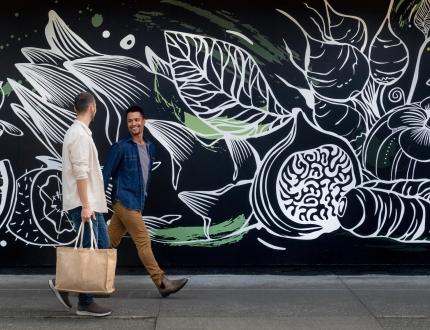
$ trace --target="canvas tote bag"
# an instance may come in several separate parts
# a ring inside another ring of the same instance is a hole
[[[90,221],[91,241],[91,248],[83,248],[83,240],[84,228],[83,221],[80,225],[74,247],[65,247],[61,246],[56,248],[56,289],[63,291],[77,292],[82,293],[109,294],[114,292],[114,283],[117,257],[117,253],[116,249],[98,249],[92,225],[92,221]],[[80,239],[80,247],[77,246]]]

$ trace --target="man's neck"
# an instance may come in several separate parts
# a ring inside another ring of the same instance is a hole
[[[83,123],[84,123],[88,128],[91,122],[91,117],[85,114],[83,115],[78,115],[76,119]]]
[[[133,143],[134,141],[137,144],[144,144],[145,142],[143,138],[143,135],[138,135],[136,136],[132,136]]]

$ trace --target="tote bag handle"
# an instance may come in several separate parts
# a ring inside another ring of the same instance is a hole
[[[83,244],[84,230],[85,228],[84,223],[82,220],[81,223],[79,227],[76,239],[74,248],[77,249],[78,247],[78,241],[80,241],[79,247],[82,248],[83,248]],[[98,249],[98,247],[97,240],[96,240],[93,228],[92,220],[89,221],[90,229],[90,241],[91,241],[90,245],[90,249]]]

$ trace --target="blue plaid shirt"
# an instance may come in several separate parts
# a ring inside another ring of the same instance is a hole
[[[118,200],[127,208],[143,211],[145,203],[145,198],[150,180],[153,162],[155,158],[155,144],[145,140],[148,146],[149,164],[148,182],[145,184],[143,177],[137,146],[132,140],[131,135],[113,144],[110,149],[103,169],[103,177],[105,190],[106,190],[111,176],[113,185],[111,195],[112,204]]]

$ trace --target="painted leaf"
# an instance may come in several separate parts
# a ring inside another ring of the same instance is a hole
[[[230,184],[218,189],[210,191],[183,191],[178,194],[179,199],[187,205],[191,210],[202,218],[204,226],[204,232],[207,238],[211,238],[211,232],[210,227],[220,222],[219,218],[222,213],[222,221],[226,218],[234,218],[242,214],[246,214],[248,217],[251,213],[248,198],[251,180],[247,180],[234,184]],[[234,206],[230,201],[235,200]]]
[[[86,86],[66,70],[56,66],[48,64],[21,63],[16,65],[17,68],[27,81],[28,81],[41,97],[51,103],[63,108],[72,108],[74,97],[81,92],[87,90]]]
[[[172,185],[176,190],[180,185],[180,190],[196,190],[196,185],[200,188],[205,180],[210,180],[212,186],[215,182],[218,186],[227,182],[231,183],[231,178],[239,180],[243,180],[250,179],[254,174],[259,161],[259,157],[254,148],[246,141],[233,141],[222,139],[214,141],[209,140],[210,143],[200,138],[190,129],[176,122],[157,120],[147,120],[145,126],[154,138],[167,150],[171,157],[172,175]],[[231,168],[225,166],[225,171],[213,171],[212,165],[216,163],[233,164]],[[193,176],[194,180],[180,180],[181,171],[185,171]]]
[[[172,70],[172,76],[179,94],[184,102],[196,115],[205,120],[218,131],[236,137],[261,136],[284,124],[291,119],[289,110],[284,109],[275,98],[267,82],[258,66],[251,56],[242,49],[232,44],[212,38],[191,34],[172,31],[166,31],[165,36],[170,65]],[[215,118],[222,121],[208,122]]]
[[[174,222],[179,221],[182,219],[182,215],[174,214],[170,214],[166,215],[161,216],[163,217],[147,216],[145,215],[143,218],[145,222],[146,227],[147,226],[150,233],[151,234],[154,229],[164,228],[167,227],[171,226]]]
[[[423,33],[425,38],[427,38],[430,28],[430,0],[422,0],[419,5],[414,18],[414,23],[417,28]]]
[[[73,32],[57,14],[55,11],[51,10],[49,13],[49,21],[45,29],[45,34],[47,41],[53,52],[61,56],[63,56],[69,59],[82,58],[80,57],[99,55],[99,53],[93,50],[83,39]]]
[[[154,52],[150,47],[146,46],[145,49],[145,54],[149,67],[149,69],[152,73],[160,75],[169,80],[172,80],[172,74],[170,64],[162,59],[157,55]]]
[[[195,135],[177,123],[154,120],[146,120],[146,127],[151,133],[167,150],[171,156],[172,168],[172,186],[177,189],[179,178],[182,168],[182,163],[188,159],[193,154],[194,146],[198,140]]]
[[[65,61],[65,57],[56,53],[51,50],[31,47],[25,47],[21,49],[21,51],[26,58],[32,63],[37,64],[45,64],[60,65]]]
[[[143,96],[148,96],[149,88],[140,81],[139,72],[144,74],[143,66],[140,62],[132,58],[121,56],[102,55],[100,56],[89,57],[64,63],[64,66],[74,75],[94,91],[110,100],[115,107],[123,108],[127,106],[132,102],[137,102]]]
[[[20,129],[13,125],[5,121],[1,120],[0,121],[0,136],[4,133],[6,133],[13,136],[23,136],[24,134]]]
[[[16,104],[11,104],[13,110],[16,114],[23,122],[43,144],[51,153],[54,157],[61,158],[61,148],[65,133],[76,117],[73,112],[56,106],[48,102],[39,96],[13,80],[9,79],[8,80],[19,99],[22,105]]]
[[[113,109],[107,112],[105,128],[106,134],[110,142],[118,141],[119,136],[119,130],[123,111],[132,105],[136,104],[143,98],[149,96],[149,88],[142,82],[148,74],[141,63],[133,58],[122,56],[100,55],[65,62],[64,67],[88,87],[105,106],[106,109]]]

